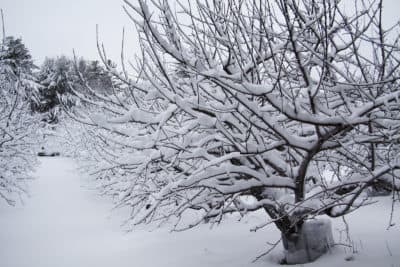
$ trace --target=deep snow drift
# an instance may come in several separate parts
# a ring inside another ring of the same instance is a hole
[[[124,217],[123,210],[112,211],[112,206],[106,199],[96,195],[96,191],[90,189],[88,181],[79,174],[74,163],[70,159],[60,158],[43,158],[36,174],[37,178],[31,185],[31,197],[26,199],[24,206],[8,207],[4,203],[0,203],[0,267],[68,267],[113,266],[118,267],[131,266],[146,267],[213,266],[217,267],[254,266],[276,266],[282,251],[281,244],[270,254],[254,263],[250,262],[268,248],[267,241],[273,242],[279,237],[279,233],[272,225],[255,233],[248,230],[263,221],[264,214],[253,215],[237,223],[237,218],[232,217],[222,224],[211,229],[209,225],[202,225],[195,229],[184,232],[171,233],[166,229],[148,231],[146,227],[140,227],[127,234],[120,225]],[[316,261],[305,266],[377,266],[400,267],[400,210],[395,210],[394,217],[395,225],[386,231],[390,217],[391,202],[389,198],[378,198],[379,203],[361,209],[347,218],[350,228],[353,248],[338,246],[329,253]],[[345,243],[346,237],[343,230],[345,226],[340,218],[333,221],[335,241]]]

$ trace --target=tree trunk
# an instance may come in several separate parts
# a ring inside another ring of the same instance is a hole
[[[287,234],[282,234],[283,245],[285,252],[285,262],[288,264],[301,264],[311,262],[328,251],[333,245],[332,227],[330,221],[325,219],[312,219],[314,220],[305,221],[295,233]]]

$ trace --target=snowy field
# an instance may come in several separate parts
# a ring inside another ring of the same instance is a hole
[[[37,179],[31,183],[31,197],[25,200],[25,205],[17,207],[0,206],[0,267],[89,267],[93,266],[134,267],[181,267],[201,266],[220,267],[253,266],[277,266],[282,248],[280,244],[271,254],[252,264],[252,260],[268,248],[267,242],[274,242],[280,234],[273,226],[255,233],[248,230],[263,220],[262,214],[244,219],[240,222],[232,217],[222,224],[211,229],[207,224],[185,232],[171,233],[166,229],[149,230],[145,227],[138,228],[127,234],[120,225],[124,217],[123,211],[112,211],[112,205],[88,186],[88,181],[79,175],[75,165],[71,160],[63,158],[43,158],[36,174]],[[375,266],[400,267],[400,210],[396,211],[394,220],[397,224],[387,230],[391,207],[390,198],[379,198],[380,202],[360,210],[348,217],[353,245],[352,249],[341,246],[336,247],[332,251],[315,262],[304,266]],[[333,222],[336,241],[345,242],[344,225],[340,218]]]

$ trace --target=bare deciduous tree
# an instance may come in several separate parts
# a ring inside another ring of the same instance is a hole
[[[110,74],[119,82],[114,94],[79,96],[86,102],[101,109],[101,114],[78,117],[82,121],[96,127],[99,145],[96,150],[102,160],[95,174],[107,182],[105,187],[118,196],[121,204],[133,207],[131,220],[134,224],[155,221],[173,220],[179,229],[185,213],[195,209],[200,216],[184,226],[192,227],[204,221],[219,222],[226,213],[238,212],[243,215],[260,209],[266,211],[266,224],[274,223],[281,232],[286,251],[286,259],[290,264],[311,261],[326,250],[320,244],[332,245],[329,223],[310,219],[323,214],[333,217],[343,216],[367,203],[366,189],[378,182],[385,183],[398,191],[399,187],[399,71],[399,36],[382,27],[382,1],[355,1],[352,5],[333,0],[269,1],[191,1],[179,4],[178,11],[173,10],[167,1],[159,0],[148,1],[138,0],[136,6],[127,1],[125,10],[137,27],[142,51],[137,70],[132,75],[127,72],[124,64],[121,73],[109,65],[103,49],[99,46],[100,54]],[[319,243],[311,255],[302,251]],[[313,231],[317,233],[314,242],[306,239]]]
[[[26,183],[29,178],[36,159],[32,148],[36,146],[33,138],[35,133],[37,122],[30,113],[29,104],[29,98],[36,85],[33,81],[32,73],[33,63],[27,50],[20,39],[16,39],[12,37],[4,37],[0,45],[0,199],[5,200],[9,205],[14,205],[17,197],[26,191]]]

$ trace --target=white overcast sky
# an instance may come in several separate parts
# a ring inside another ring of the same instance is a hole
[[[31,53],[33,57],[38,65],[47,56],[51,57],[61,55],[72,56],[72,49],[74,49],[78,55],[90,59],[98,59],[96,44],[96,24],[99,24],[100,39],[104,42],[108,55],[114,60],[119,60],[121,44],[122,28],[125,27],[127,37],[126,52],[132,57],[138,47],[135,40],[136,36],[133,24],[124,12],[122,6],[124,1],[120,0],[0,0],[0,8],[2,8],[5,16],[6,34],[21,37]]]
[[[119,60],[122,30],[125,25],[127,40],[126,48],[127,57],[132,57],[138,48],[134,26],[122,9],[123,1],[119,0],[0,0],[0,6],[5,12],[6,34],[21,37],[30,51],[38,65],[46,56],[71,55],[74,48],[78,55],[90,59],[97,59],[95,26],[99,23],[100,31],[100,36],[105,45],[109,57],[114,60]],[[400,20],[400,0],[384,0],[384,17],[386,24],[391,24]],[[135,4],[135,0],[130,1]]]

